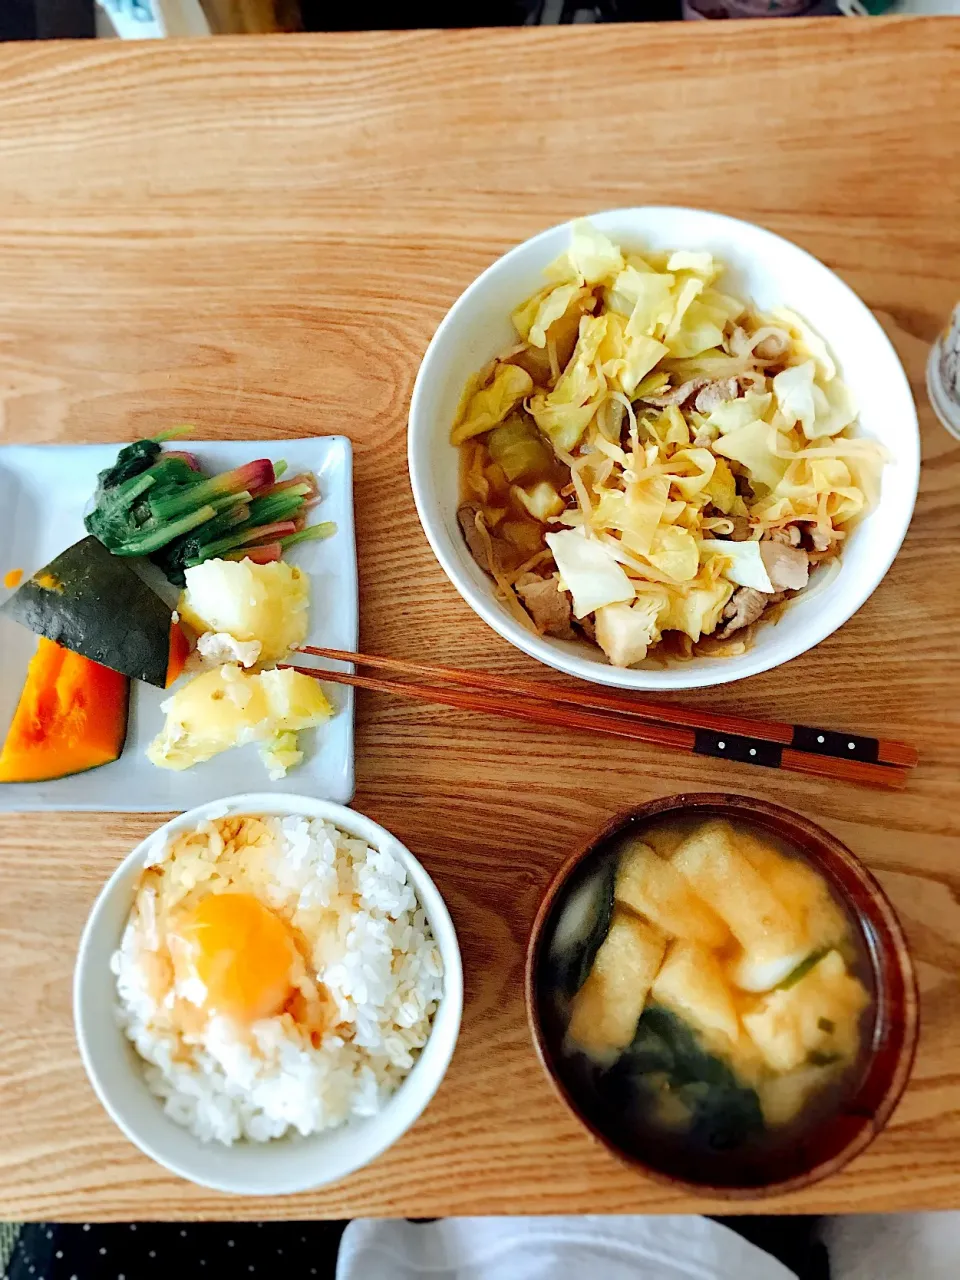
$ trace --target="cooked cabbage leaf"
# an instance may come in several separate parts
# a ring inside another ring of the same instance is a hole
[[[707,283],[712,283],[721,273],[722,268],[717,265],[709,252],[696,252],[684,250],[677,250],[670,255],[667,262],[667,270],[671,272],[688,271],[695,273]]]
[[[800,354],[810,356],[815,362],[818,373],[824,382],[830,382],[837,374],[836,365],[823,339],[811,329],[801,317],[788,308],[779,308],[772,312],[772,319],[786,329],[793,340],[795,347]]]
[[[629,325],[619,313],[608,313],[605,318],[606,328],[598,353],[604,374],[613,389],[620,391],[628,397],[634,394],[637,386],[641,380],[667,353],[667,348],[655,339],[641,334],[630,335],[628,331]]]
[[[672,485],[689,501],[698,497],[707,486],[712,478],[716,468],[717,460],[714,454],[708,448],[681,448],[674,453],[669,463]]]
[[[540,348],[546,347],[547,331],[554,322],[564,316],[571,305],[585,293],[577,284],[565,284],[551,290],[541,302],[529,330],[528,339],[531,344]]]
[[[657,568],[677,582],[685,582],[695,578],[699,564],[699,552],[696,540],[691,532],[676,525],[668,525],[659,527],[650,552],[645,557]]]
[[[661,630],[674,629],[683,632],[696,642],[716,629],[720,616],[734,589],[733,584],[724,578],[714,578],[702,569],[696,580],[688,585],[685,591],[670,592],[670,608],[660,617]]]
[[[607,334],[609,317],[585,315],[580,322],[578,341],[570,361],[552,391],[535,395],[530,402],[530,411],[541,430],[549,437],[557,449],[568,452],[576,446],[606,394],[606,380],[600,367],[598,355],[600,346]]]
[[[631,309],[626,313],[629,317],[626,332],[629,337],[644,335],[654,337],[662,334],[673,313],[673,276],[653,273],[642,274],[629,266],[618,278],[615,286],[617,294],[633,303]]]
[[[815,410],[815,417],[810,430],[804,424],[804,431],[808,438],[817,438],[823,436],[834,436],[852,423],[857,415],[857,408],[852,395],[844,383],[835,378],[824,387],[815,384],[812,392]]]
[[[700,549],[703,554],[723,557],[725,563],[723,571],[726,577],[737,585],[751,587],[762,592],[773,593],[774,589],[763,561],[759,541],[749,540],[739,542],[719,539],[703,539],[700,543]]]
[[[789,428],[799,421],[807,437],[812,436],[816,410],[814,399],[814,379],[816,367],[812,359],[798,365],[786,368],[773,379],[773,391],[777,402],[781,425]],[[825,408],[829,407],[823,396]]]
[[[573,223],[569,250],[548,267],[545,274],[551,279],[564,281],[574,279],[581,285],[596,285],[615,279],[624,268],[625,263],[619,248],[606,236],[586,220],[579,220]]]
[[[671,482],[667,476],[656,476],[643,480],[629,483],[625,491],[604,490],[593,512],[592,523],[595,528],[620,531],[623,543],[639,555],[645,555],[651,550],[656,532],[662,520]]]
[[[533,391],[533,381],[526,371],[513,364],[498,364],[489,385],[475,392],[466,404],[463,414],[455,425],[451,435],[451,442],[456,445],[485,432],[502,422],[518,404]]]
[[[709,425],[717,427],[721,435],[757,420],[764,418],[773,399],[769,392],[747,392],[741,397],[721,402],[707,414],[705,420]]]
[[[725,514],[732,514],[737,498],[735,479],[727,462],[721,457],[716,457],[713,474],[705,486],[703,492],[718,509]]]
[[[773,447],[776,431],[771,425],[762,421],[757,421],[729,432],[715,443],[714,451],[741,464],[747,471],[751,480],[772,488],[778,484],[786,469],[787,461],[777,456]]]
[[[573,599],[573,613],[576,618],[582,618],[605,605],[633,599],[635,592],[630,580],[602,542],[586,537],[581,529],[572,529],[546,534],[545,541],[552,551],[564,587],[569,590]]]
[[[673,291],[674,298],[673,313],[665,331],[665,337],[669,342],[680,333],[687,312],[694,301],[704,288],[704,281],[695,277],[686,277],[678,281]]]

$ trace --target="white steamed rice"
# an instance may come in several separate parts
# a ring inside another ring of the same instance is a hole
[[[149,989],[142,954],[151,947],[150,922],[135,912],[111,961],[118,987],[120,1024],[145,1064],[146,1082],[170,1116],[200,1138],[229,1144],[243,1138],[264,1142],[293,1131],[306,1136],[377,1112],[411,1069],[428,1036],[443,986],[441,957],[424,912],[399,860],[326,822],[293,816],[279,820],[278,854],[269,891],[276,903],[305,909],[329,906],[334,895],[354,894],[352,907],[341,914],[337,952],[315,975],[335,1000],[340,1016],[337,1033],[327,1032],[318,1048],[291,1033],[278,1016],[256,1021],[246,1035],[225,1017],[212,1016],[201,1033],[188,1035],[173,1029]]]

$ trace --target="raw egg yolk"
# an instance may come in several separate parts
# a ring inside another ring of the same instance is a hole
[[[203,984],[206,990],[205,1006],[210,1012],[249,1022],[279,1013],[292,993],[292,972],[298,958],[293,938],[284,921],[252,895],[243,893],[208,894],[178,922],[174,933],[191,971]]]

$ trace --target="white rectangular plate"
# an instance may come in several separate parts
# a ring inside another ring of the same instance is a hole
[[[342,686],[323,686],[337,712],[329,724],[301,736],[306,759],[282,781],[270,783],[254,746],[232,750],[188,771],[174,772],[156,768],[147,761],[144,749],[162,727],[165,692],[133,681],[128,735],[123,753],[114,763],[77,775],[42,783],[0,785],[0,811],[69,810],[162,812],[179,811],[238,792],[267,790],[304,794],[346,803],[354,792],[353,691]],[[311,574],[310,644],[355,651],[358,638],[358,587],[353,513],[351,444],[344,436],[280,441],[182,442],[210,473],[224,471],[261,457],[287,461],[289,476],[305,470],[316,474],[322,499],[311,512],[310,521],[335,521],[337,533],[323,542],[309,542],[291,549],[290,559]],[[83,515],[95,488],[97,473],[114,462],[119,445],[9,446],[0,448],[0,580],[9,569],[22,568],[26,577],[84,536]],[[37,637],[19,625],[0,615],[0,734],[5,733],[14,713]],[[0,585],[0,603],[11,593]]]

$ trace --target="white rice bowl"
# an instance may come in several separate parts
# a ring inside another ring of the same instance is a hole
[[[257,796],[205,806],[170,823],[127,859],[103,891],[83,935],[75,980],[75,1015],[82,1056],[94,1086],[111,1115],[141,1148],[177,1173],[218,1189],[270,1194],[321,1185],[371,1160],[414,1122],[439,1084],[455,1044],[462,1002],[462,973],[451,921],[430,877],[399,842],[367,819],[337,805],[303,798]],[[163,902],[152,887],[153,910],[144,904],[145,885],[161,877],[194,900],[224,889],[214,857],[185,862],[170,854],[190,832],[208,832],[226,814],[262,816],[277,836],[273,856],[261,858],[251,881],[229,887],[255,896],[300,932],[321,917],[328,925],[322,937],[312,935],[308,979],[321,988],[330,1011],[328,1025],[311,1038],[287,1011],[245,1023],[206,1006],[203,984],[179,971],[165,995],[150,981],[144,955],[156,947]],[[173,1006],[194,1008],[198,1017],[184,1027],[172,1015]]]

